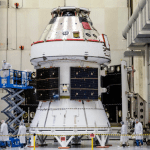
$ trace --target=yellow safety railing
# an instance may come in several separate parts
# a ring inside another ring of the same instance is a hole
[[[94,134],[96,135],[100,135],[113,136],[149,136],[150,134],[130,134],[132,135],[128,134]],[[91,134],[77,134],[69,135],[71,134],[67,135],[57,135],[43,134],[37,134],[35,135],[44,136],[80,136],[85,135],[86,136]],[[24,134],[20,135],[0,135],[1,136],[8,136],[12,137],[21,136],[34,136],[34,134]]]
[[[93,136],[91,139],[91,150],[93,150]]]
[[[20,136],[33,136],[34,144],[32,147],[34,148],[34,150],[35,150],[35,147],[36,147],[35,144],[36,139],[36,135],[41,136],[81,136],[85,135],[86,136],[91,134],[83,134],[69,135],[55,135],[41,134],[23,134],[21,135],[0,135],[1,136],[9,136],[13,137]],[[113,136],[126,136],[130,137],[137,136],[150,136],[150,134],[131,134],[133,135],[125,134],[96,134],[94,135],[98,135]],[[91,150],[93,150],[93,136],[91,139]]]
[[[36,142],[35,133],[34,135],[34,150],[35,150],[35,140]]]

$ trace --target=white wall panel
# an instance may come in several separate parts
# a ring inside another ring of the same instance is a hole
[[[105,0],[94,0],[96,1],[91,0],[91,8],[104,8],[105,6]],[[85,1],[84,1],[85,3],[87,2]]]
[[[127,22],[128,18],[128,8],[118,8],[118,22],[117,20],[118,24],[118,28],[117,33],[118,31],[118,37],[117,41],[118,49],[122,49],[124,52],[126,48],[126,40],[122,40],[124,39],[122,35],[122,32]]]
[[[127,1],[129,0],[117,0],[117,7],[127,7]]]
[[[38,39],[39,39],[47,25],[48,25],[52,17],[51,16],[51,9],[40,9],[39,11],[39,15],[38,16],[40,24],[39,22],[39,29],[38,27],[39,32],[39,36]]]
[[[12,8],[10,9],[8,9],[8,49],[16,49],[17,48],[16,43],[16,9]]]
[[[21,60],[21,50],[8,50],[7,53],[7,61],[11,64],[13,69],[20,70]]]
[[[3,50],[6,49],[7,45],[7,9],[5,8],[1,8],[0,11],[0,50],[3,49]]]
[[[22,0],[10,0],[9,2],[10,8],[15,8],[15,6],[16,8],[15,3],[19,3],[19,7],[23,6],[22,5],[23,0],[22,2]]]
[[[18,49],[20,45],[23,45],[25,49],[30,49],[31,45],[31,44],[33,41],[37,41],[38,38],[40,34],[39,33],[39,23],[40,25],[39,18],[39,9],[19,9],[17,13],[17,42],[18,44],[17,45]]]
[[[117,7],[118,5],[118,1],[116,0],[105,0],[105,7]]]
[[[9,0],[9,2],[10,8],[14,7],[15,9],[15,5],[13,4],[18,3],[19,3],[19,8],[23,8],[21,7],[25,8],[29,8],[34,9],[35,8],[39,8],[39,0]]]
[[[140,57],[134,57],[134,68],[136,71],[134,74],[134,89],[135,93],[139,93],[140,95],[140,97],[141,95],[143,99],[146,100],[146,94],[145,90],[146,92],[145,79],[146,79],[145,76],[145,64],[144,66],[145,62],[143,61],[145,61],[142,56]]]
[[[92,4],[92,1],[90,0],[85,0],[87,1],[82,0],[78,0],[79,6],[80,7],[85,7],[90,8]]]
[[[64,6],[64,0],[39,0],[39,7],[42,8],[52,8],[50,9],[60,6]]]
[[[5,96],[7,94],[5,93],[0,93],[0,116],[0,120],[6,120],[7,117],[5,117],[7,116],[2,113],[1,112],[2,110],[8,106],[6,102],[2,100],[1,101],[1,97]]]
[[[109,42],[110,44],[110,48],[113,49],[118,49],[118,41],[117,43],[118,38],[118,34],[122,34],[118,32],[118,20],[119,22],[118,17],[118,8],[105,8],[105,33],[108,37]]]
[[[66,6],[74,6],[79,7],[79,0],[66,0]]]
[[[1,0],[1,3],[0,8],[7,8],[7,0]]]
[[[93,0],[95,1],[91,0],[85,0],[87,1],[83,0],[66,0],[66,6],[73,6],[80,7],[95,8],[104,8],[105,6],[105,0]]]
[[[0,53],[0,69],[2,69],[2,63],[3,65],[2,61],[5,60],[6,60],[6,55],[7,51],[5,50],[1,50]],[[3,72],[0,72],[0,76],[3,76]],[[0,89],[0,93],[4,90]],[[1,110],[1,106],[0,104],[0,108]],[[1,100],[1,96],[0,98]]]
[[[51,10],[49,9],[19,9],[17,13],[17,47],[18,49],[20,45],[23,45],[25,49],[31,50],[31,43],[37,41],[40,37],[44,29],[49,22],[51,18],[51,13],[50,15]],[[12,33],[14,34],[13,38],[14,37],[16,33]]]
[[[39,0],[23,0],[23,8],[31,8],[31,9],[35,8],[39,8]]]
[[[2,66],[2,60],[6,60],[6,50],[1,50],[0,53],[0,69]]]
[[[91,12],[90,17],[92,21],[94,26],[98,31],[100,34],[105,33],[105,22],[104,24],[105,20],[105,9],[104,8],[100,8],[94,9],[96,8],[91,8],[90,10]]]
[[[22,53],[22,70],[28,70],[35,71],[33,65],[31,65],[30,60],[30,50],[23,50]]]
[[[111,64],[109,65],[117,65],[121,64],[121,60],[123,60],[127,61],[127,65],[129,65],[129,58],[128,57],[124,57],[124,50],[122,49],[119,50],[111,49]]]
[[[127,0],[105,0],[105,7],[127,7]]]

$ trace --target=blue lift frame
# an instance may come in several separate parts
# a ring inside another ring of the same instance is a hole
[[[9,70],[9,75],[6,77],[1,77],[0,75],[0,88],[9,88],[24,89],[30,89],[34,88],[32,86],[28,86],[28,82],[31,81],[32,81],[31,78],[32,73],[31,72],[21,71],[11,69],[7,69]],[[3,80],[4,82],[4,80],[8,81],[6,83],[2,83]],[[23,84],[22,81],[25,81]],[[2,70],[0,70],[0,71],[4,71]],[[11,82],[12,80],[12,84]],[[18,76],[19,75],[21,76]]]
[[[28,85],[29,81],[31,81],[31,78],[32,72],[21,71],[10,69],[9,70],[9,76],[5,77],[1,77],[0,75],[0,88],[2,88],[9,93],[4,96],[5,97],[0,98],[5,101],[8,105],[3,111],[0,111],[5,114],[8,118],[6,121],[6,122],[8,125],[8,131],[14,135],[17,135],[18,131],[18,127],[21,121],[20,120],[20,119],[23,115],[25,112],[18,106],[21,104],[25,101],[25,97],[24,99],[20,94],[21,93],[25,90],[29,89],[33,89],[33,87]],[[0,70],[0,71],[4,71],[2,70]]]

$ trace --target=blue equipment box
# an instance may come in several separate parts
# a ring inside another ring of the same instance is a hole
[[[21,147],[20,140],[18,138],[14,137],[10,137],[9,139],[11,142],[11,147]]]
[[[4,142],[0,141],[0,148],[6,147],[5,146]]]

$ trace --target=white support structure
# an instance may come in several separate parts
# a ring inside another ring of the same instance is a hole
[[[68,145],[74,137],[75,136],[70,136],[68,140],[66,140],[66,136],[64,136],[65,138],[64,142],[63,140],[62,142],[60,138],[62,137],[59,138],[58,136],[55,136],[55,137],[59,143],[62,147],[67,147]]]
[[[127,86],[127,62],[125,61],[121,61],[121,72],[122,86],[122,121],[126,122],[127,115],[128,109],[128,101]]]
[[[139,1],[138,5],[133,14],[129,20],[122,34],[125,39],[127,39],[127,48],[131,50],[144,50],[145,52],[145,72],[145,76],[146,98],[145,100],[149,103],[150,103],[149,92],[149,55],[150,33],[150,0],[139,0]],[[148,104],[145,111],[146,115],[146,125],[150,119],[149,118],[149,110],[150,106]]]
[[[29,146],[33,147],[34,145],[34,136],[32,134],[31,139],[31,145]],[[37,138],[37,134],[35,137],[35,142]]]
[[[107,135],[100,135],[102,136],[96,135],[97,138],[99,142],[102,147],[105,146],[106,141],[108,137]]]
[[[125,28],[123,32],[123,36],[126,40],[127,38],[127,47],[132,50],[131,48],[134,47],[144,46],[148,43],[150,43],[150,0],[140,0],[137,7],[134,12],[131,18],[130,18],[128,23]]]
[[[149,107],[150,109],[149,104],[150,100],[149,99],[149,82],[150,84],[149,79],[149,61],[150,63],[149,58],[150,60],[149,56],[149,52],[150,48],[149,50],[149,45],[146,45],[145,52],[145,67],[146,65],[145,79],[146,93],[145,91],[146,95],[146,98],[148,105],[146,105],[145,113],[146,115],[146,117],[145,120],[147,124],[149,120]]]

